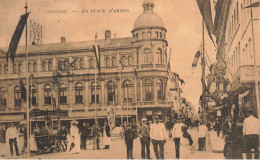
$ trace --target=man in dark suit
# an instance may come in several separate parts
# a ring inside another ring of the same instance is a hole
[[[145,147],[146,149],[146,158],[149,159],[150,159],[150,130],[148,125],[147,124],[147,120],[148,119],[144,118],[140,121],[142,121],[142,125],[139,130],[139,134],[141,145],[141,155],[142,159],[145,159]]]
[[[95,123],[95,125],[93,125],[91,131],[93,138],[93,150],[98,149],[99,150],[100,149],[99,145],[100,139],[99,138],[101,130],[99,125],[97,120]]]
[[[232,157],[232,127],[231,118],[228,116],[226,119],[226,120],[223,125],[223,135],[225,142],[223,153],[224,153],[224,157],[227,159],[232,159],[231,155]]]
[[[87,150],[86,146],[86,142],[87,136],[90,136],[88,135],[89,133],[88,134],[89,129],[88,131],[89,125],[89,123],[83,122],[81,129],[80,133],[81,131],[81,149],[86,150]]]
[[[107,120],[106,122],[105,120],[102,134],[103,136],[103,145],[105,146],[104,149],[109,149],[110,143],[111,145],[111,140],[110,127],[107,123]]]
[[[131,127],[131,124],[128,124],[126,129],[125,132],[125,142],[127,150],[127,159],[133,159],[133,141],[135,137],[135,134]]]

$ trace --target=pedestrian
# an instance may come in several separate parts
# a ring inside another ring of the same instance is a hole
[[[183,126],[181,127],[182,133],[180,140],[180,157],[178,158],[183,159],[189,159],[192,154],[194,153],[195,149],[195,147],[192,147],[193,143],[193,141],[190,134],[187,131],[188,127],[187,126]]]
[[[133,130],[132,129],[132,125],[130,124],[128,124],[125,131],[125,142],[127,150],[127,159],[133,159],[133,141],[135,138],[135,134]]]
[[[105,120],[103,130],[102,132],[103,142],[104,147],[105,145],[104,149],[109,149],[110,146],[112,142],[111,141],[110,127],[107,123],[107,120],[106,122]]]
[[[93,138],[93,150],[98,149],[99,151],[100,147],[99,144],[100,140],[100,138],[99,140],[101,130],[99,125],[97,120],[96,122],[95,120],[95,125],[93,125],[91,130],[91,134]]]
[[[219,138],[221,128],[221,124],[219,119],[217,117],[215,124],[215,130],[217,131],[217,135]]]
[[[67,128],[63,125],[62,127],[61,125],[60,133],[60,137],[61,145],[64,151],[68,150],[67,149],[66,145],[67,147],[67,138],[68,132]]]
[[[25,153],[27,146],[27,134],[26,121],[21,121],[20,123],[20,127],[19,134],[21,146],[21,154],[25,154]]]
[[[166,129],[169,136],[169,141],[171,137],[172,136],[171,132],[173,128],[173,124],[172,119],[171,121],[169,117],[166,123]]]
[[[199,122],[198,131],[198,137],[199,151],[205,151],[205,145],[206,139],[207,127],[201,122]]]
[[[252,159],[252,156],[251,149],[254,149],[255,159],[259,159],[259,148],[258,150],[259,145],[259,141],[260,125],[259,119],[255,118],[253,114],[254,114],[253,110],[248,110],[248,112],[249,116],[244,120],[243,131],[243,135],[245,140],[246,146],[246,155],[247,159]]]
[[[17,156],[19,156],[19,152],[17,144],[18,135],[19,135],[17,128],[14,125],[14,123],[10,123],[10,127],[7,129],[6,134],[6,139],[8,143],[9,141],[10,148],[11,156],[13,156],[13,146],[14,144],[16,155]]]
[[[132,125],[131,127],[134,132],[135,138],[139,137],[138,136],[138,127],[135,122],[133,118]]]
[[[232,157],[232,126],[231,119],[228,115],[226,119],[226,120],[223,125],[223,136],[225,143],[223,153],[225,158],[227,159],[231,159]]]
[[[234,121],[234,123],[232,125],[232,155],[231,159],[243,159],[242,152],[243,154],[243,143],[244,145],[243,140],[243,120],[239,117],[238,116],[238,120]]]
[[[155,119],[156,123],[153,124],[150,131],[150,137],[154,148],[154,152],[156,156],[156,159],[164,159],[164,145],[166,142],[167,138],[167,134],[165,126],[163,123],[160,123],[160,120],[158,116],[156,116]],[[160,148],[158,152],[158,147]]]
[[[1,157],[5,157],[6,154],[5,150],[6,152],[6,140],[5,133],[6,135],[5,131],[6,132],[4,127],[1,123],[0,126],[0,149],[1,147],[0,151],[0,155]]]
[[[141,155],[142,159],[145,159],[145,157],[148,159],[150,159],[150,130],[148,125],[147,124],[147,120],[146,118],[142,118],[141,121],[142,124],[140,128],[139,129],[139,135],[141,146]],[[146,150],[146,155],[145,152],[145,148]]]
[[[81,149],[83,150],[87,150],[86,146],[86,142],[87,138],[88,134],[87,136],[88,132],[89,124],[88,124],[85,122],[84,121],[81,127],[80,134],[81,132]]]
[[[71,123],[70,134],[70,138],[68,138],[67,151],[67,153],[79,154],[81,152],[80,147],[80,135],[79,130],[77,126],[78,122],[74,120],[69,123]],[[71,150],[71,145],[73,142],[74,146]]]
[[[179,159],[180,155],[179,157],[180,153],[180,139],[182,135],[182,126],[186,126],[181,122],[181,118],[179,115],[177,118],[177,121],[174,126],[172,132],[172,136],[173,140],[175,143],[175,147],[176,159]]]

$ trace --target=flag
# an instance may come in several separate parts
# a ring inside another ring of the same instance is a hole
[[[15,55],[18,45],[18,44],[20,40],[21,36],[23,32],[24,27],[27,22],[27,21],[29,14],[30,13],[25,13],[27,14],[22,15],[14,33],[12,37],[11,42],[10,42],[8,51],[7,56],[7,61],[8,63],[8,59],[9,53],[11,58],[11,59],[14,64],[14,61]]]
[[[138,75],[137,70],[136,72],[136,68],[134,68],[134,74],[136,78]]]
[[[170,50],[169,57],[167,67],[167,73],[171,68],[170,64],[171,52],[171,47]],[[166,53],[166,55],[167,55],[167,54]]]
[[[93,47],[96,59],[97,63],[97,68],[98,66],[99,75],[101,73],[100,70],[100,50],[99,52],[100,48],[100,45],[93,45]]]
[[[198,60],[201,54],[199,50],[198,50],[194,58],[192,65],[192,67],[196,67],[197,63]]]
[[[245,7],[242,9],[255,7],[260,7],[260,1],[256,2],[255,2],[246,7]]]
[[[20,85],[21,95],[21,99],[24,99],[26,102],[26,89],[24,85],[24,84],[20,78]]]
[[[180,79],[181,85],[186,83],[184,81],[183,79]]]

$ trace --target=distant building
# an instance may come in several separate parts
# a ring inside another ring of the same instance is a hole
[[[153,12],[154,4],[151,0],[144,0],[143,4],[144,12],[137,18],[132,31],[132,37],[122,38],[111,38],[111,30],[105,31],[105,39],[98,39],[97,41],[75,42],[67,42],[65,37],[61,37],[61,43],[36,45],[28,46],[29,63],[28,64],[29,78],[31,97],[31,109],[52,110],[54,105],[60,109],[69,111],[69,117],[61,119],[63,121],[75,119],[77,120],[90,119],[95,119],[95,107],[97,110],[97,116],[99,119],[107,117],[107,107],[112,105],[115,112],[117,125],[121,124],[121,116],[125,122],[127,115],[136,120],[136,112],[139,120],[143,117],[153,120],[156,115],[160,116],[164,122],[167,120],[168,114],[171,109],[171,103],[167,99],[168,96],[166,80],[167,68],[167,49],[166,30],[163,22],[159,16]],[[18,47],[14,66],[6,65],[6,59],[3,55],[0,59],[0,122],[7,122],[11,121],[18,122],[24,119],[25,106],[21,99],[20,79],[25,83],[26,68],[25,55],[25,47]],[[95,84],[95,75],[98,71],[96,65],[96,61],[93,49],[95,43],[100,44],[101,62],[101,75],[97,76],[97,81]],[[64,65],[70,64],[76,60],[74,65],[64,72],[60,71]],[[57,72],[61,75],[57,77]],[[8,48],[3,49],[7,52]]]

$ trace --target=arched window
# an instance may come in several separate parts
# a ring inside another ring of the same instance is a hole
[[[129,56],[128,59],[128,65],[132,65],[133,64],[133,60],[132,56]]]
[[[153,99],[153,95],[154,91],[153,87],[154,89],[153,85],[153,81],[152,81],[148,79],[144,81],[144,89],[145,97],[145,101],[152,101]]]
[[[123,66],[127,66],[128,64],[127,60],[125,56],[123,56],[122,59]]]
[[[52,90],[50,85],[46,84],[48,85],[45,85],[44,90],[44,104],[49,105],[51,104],[51,90]]]
[[[82,104],[83,102],[83,87],[82,83],[78,82],[77,84],[76,82],[75,89],[75,103],[78,104]]]
[[[48,71],[51,71],[52,69],[52,61],[49,61],[48,64]]]
[[[8,65],[6,63],[4,66],[4,73],[7,73],[8,69]]]
[[[17,67],[15,63],[13,66],[13,73],[17,73],[17,68],[15,67]]]
[[[106,61],[106,66],[107,68],[110,67],[110,58],[108,57],[106,57],[105,63]]]
[[[7,103],[6,98],[7,94],[6,96],[7,92],[7,89],[5,87],[1,87],[0,90],[0,109],[2,107],[6,107]]]
[[[142,34],[142,38],[145,39],[146,37],[146,33],[144,31]]]
[[[95,63],[92,57],[89,61],[89,68],[94,69],[95,67]]]
[[[159,47],[156,52],[157,58],[157,62],[158,64],[162,64],[163,63],[162,56],[163,58],[162,51]]]
[[[151,62],[151,50],[149,48],[145,48],[144,50],[143,57],[143,63],[146,64],[150,64]]]
[[[33,64],[33,72],[37,72],[37,63],[35,61]]]
[[[79,62],[80,61],[76,60],[74,62],[74,69],[79,69]]]
[[[138,33],[136,33],[136,39],[140,38],[139,37]]]
[[[134,90],[132,82],[129,80],[125,80],[123,84],[124,98],[125,102],[126,100],[131,101],[132,101],[134,96]]]
[[[46,62],[42,62],[42,71],[46,71]]]
[[[114,57],[112,57],[112,65],[113,67],[116,66],[116,58]]]
[[[15,107],[17,107],[21,106],[21,93],[19,85],[18,87],[17,85],[14,89],[14,97]]]
[[[149,30],[147,33],[147,38],[151,38],[151,32]]]
[[[31,63],[28,63],[28,72],[29,72],[33,71],[31,69]]]
[[[159,80],[156,81],[156,88],[157,92],[158,100],[164,100],[164,92],[163,81],[159,79]]]
[[[20,62],[18,65],[18,73],[21,73],[22,69],[22,64]]]
[[[80,59],[80,69],[84,69],[84,60],[82,59]]]
[[[115,102],[115,96],[116,98],[115,94],[116,90],[116,86],[114,82],[113,81],[109,81],[107,84],[107,97],[108,95],[107,99],[108,97],[108,102],[112,102],[114,100]]]
[[[133,38],[135,39],[135,34],[133,34]]]
[[[160,32],[160,38],[162,38],[162,32]]]
[[[59,88],[59,93],[60,99],[59,97],[60,103],[61,104],[67,104],[67,86],[65,84],[61,84]]]
[[[159,38],[159,35],[157,31],[155,33],[156,38]]]
[[[33,85],[29,87],[30,92],[29,93],[30,97],[29,95],[29,102],[34,106],[36,106],[36,89],[35,85]],[[32,100],[31,98],[32,96]]]
[[[91,84],[91,103],[95,103],[95,100],[98,104],[99,102],[99,96],[100,90],[100,86],[98,82],[97,83],[93,82]],[[96,88],[96,95],[95,92],[95,86]],[[95,98],[95,94],[96,96],[96,101]]]

